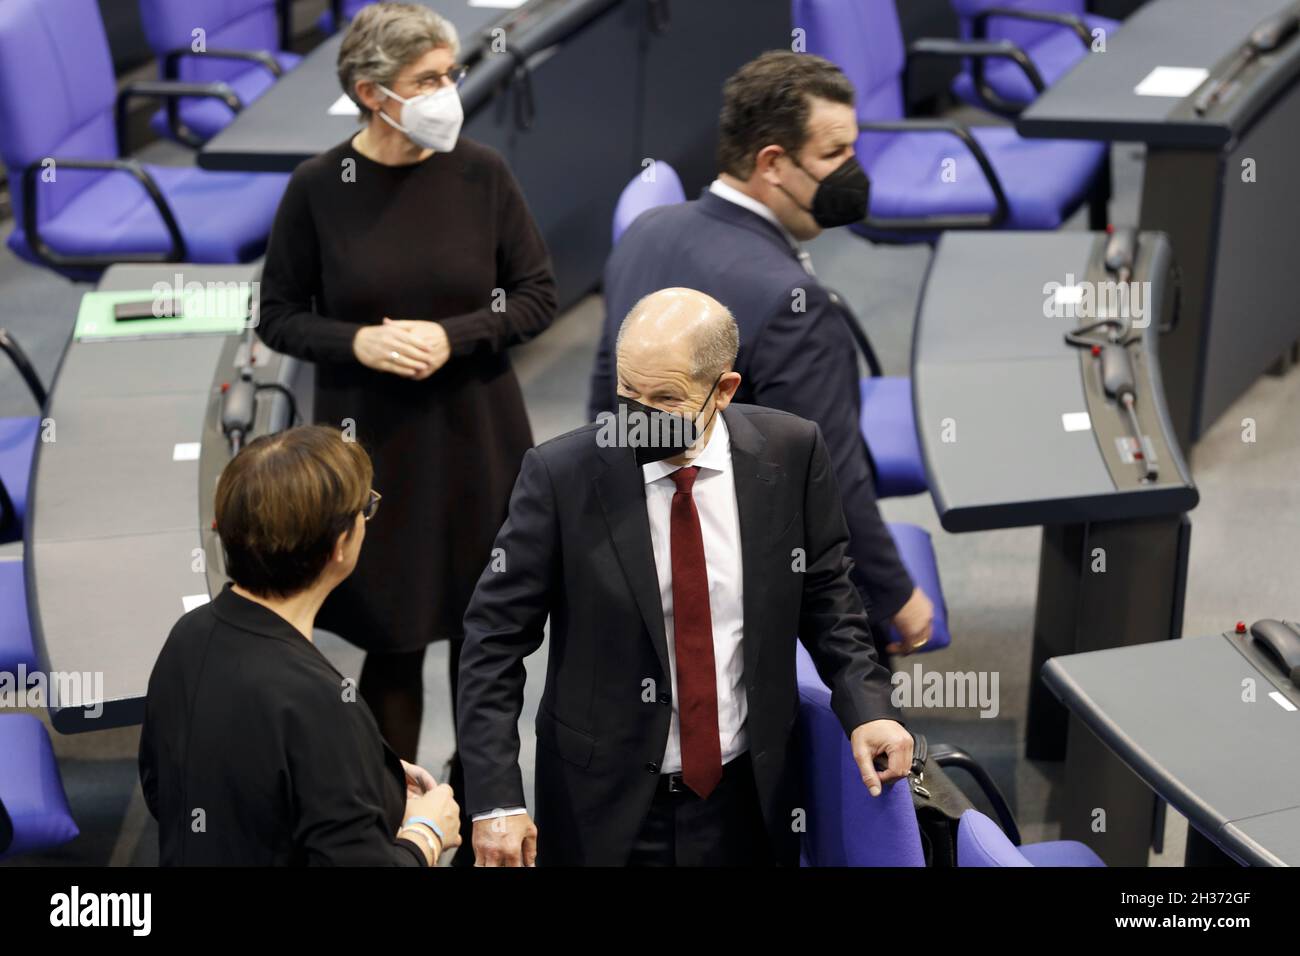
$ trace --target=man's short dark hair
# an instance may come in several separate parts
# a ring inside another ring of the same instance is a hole
[[[807,141],[807,125],[811,107],[810,98],[818,98],[853,106],[855,93],[852,85],[838,67],[822,57],[785,51],[769,51],[743,66],[725,82],[719,128],[718,165],[720,170],[744,181],[753,173],[757,152],[769,145],[779,145],[789,153],[797,155]]]
[[[358,443],[345,440],[337,429],[312,424],[257,438],[239,452],[220,474],[215,496],[216,527],[226,558],[226,571],[236,584],[261,597],[286,598],[311,586],[325,569],[340,535],[353,529],[357,515],[367,503],[374,470],[370,458]]]

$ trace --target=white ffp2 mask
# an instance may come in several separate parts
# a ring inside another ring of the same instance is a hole
[[[457,90],[454,86],[445,86],[431,93],[405,99],[379,84],[379,90],[401,103],[400,124],[381,111],[379,115],[392,126],[405,134],[418,146],[440,152],[450,152],[456,144],[463,121],[463,109]]]

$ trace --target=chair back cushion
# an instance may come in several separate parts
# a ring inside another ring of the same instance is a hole
[[[685,201],[685,192],[678,175],[672,166],[665,162],[656,160],[631,180],[621,193],[613,216],[612,235],[613,244],[617,244],[622,235],[637,217],[649,209]]]
[[[46,729],[38,718],[30,714],[0,714],[0,804],[3,808],[4,823],[0,823],[0,860],[56,846],[75,838],[80,832],[70,813],[57,764]]]
[[[224,49],[277,51],[279,44],[279,31],[275,0],[139,0],[147,40],[158,57],[176,48],[217,50]],[[244,60],[195,57],[181,57],[176,78],[189,82],[209,82],[229,79],[251,69],[262,70],[260,66]]]
[[[831,693],[820,678],[804,646],[797,645],[797,676],[800,699],[800,733],[804,780],[805,830],[802,837],[801,858],[805,865],[824,867],[924,866],[924,854],[910,789],[905,779],[886,786],[881,795],[873,799],[863,783],[846,734],[830,705]]]
[[[96,0],[5,0],[0,3],[0,159],[8,170],[15,221],[20,230],[23,221],[21,179],[26,166],[51,158],[112,159],[118,154],[113,115],[116,86],[107,39]],[[40,188],[39,216],[42,223],[55,215],[82,190],[105,174],[52,168],[43,175],[42,186],[57,182],[57,189]]]
[[[905,116],[901,76],[905,61],[905,53],[895,0],[793,0],[793,16],[795,27],[802,30],[806,51],[829,59],[843,71],[855,88],[857,115],[862,120],[896,120]],[[876,154],[888,145],[889,136],[861,136],[856,148],[860,163],[868,168]]]
[[[1033,866],[992,819],[974,809],[964,811],[959,821],[957,843],[957,866],[962,867],[1028,867]]]

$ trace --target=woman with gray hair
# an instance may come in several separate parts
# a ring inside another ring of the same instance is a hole
[[[315,420],[345,430],[370,453],[386,506],[369,525],[367,546],[353,574],[328,597],[318,623],[367,651],[359,686],[387,740],[401,758],[415,762],[423,702],[422,661],[428,643],[449,639],[453,716],[463,613],[505,514],[520,463],[533,438],[507,349],[546,330],[556,311],[555,283],[547,250],[515,180],[497,152],[460,136],[458,41],[453,26],[426,6],[405,3],[381,3],[364,8],[352,22],[339,49],[338,72],[343,89],[359,108],[362,128],[348,140],[299,166],[290,180],[274,224],[261,281],[260,335],[268,347],[316,363]]]

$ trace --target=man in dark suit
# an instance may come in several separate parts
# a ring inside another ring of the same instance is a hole
[[[483,865],[728,865],[795,864],[800,806],[795,641],[801,638],[832,693],[832,705],[850,739],[864,783],[872,792],[909,771],[913,743],[891,703],[889,674],[877,660],[860,597],[851,582],[846,529],[830,457],[815,424],[776,410],[731,403],[742,377],[733,370],[738,334],[733,318],[717,301],[692,290],[668,289],[649,296],[631,311],[617,339],[619,412],[528,451],[496,546],[467,610],[460,676],[459,731],[476,860]],[[525,657],[540,646],[550,616],[547,681],[536,719],[536,827],[525,813],[517,725],[523,702]]]
[[[870,615],[878,650],[908,653],[930,639],[934,605],[911,581],[878,509],[869,453],[858,426],[861,412],[857,350],[845,318],[814,274],[800,243],[816,237],[825,227],[862,220],[867,210],[867,182],[853,154],[857,130],[852,85],[831,62],[812,55],[773,51],[742,67],[725,85],[719,142],[720,175],[698,200],[650,210],[633,222],[612,253],[604,277],[606,317],[591,383],[589,418],[614,407],[613,346],[617,327],[634,303],[654,290],[677,286],[700,290],[722,302],[736,318],[741,333],[737,370],[743,378],[736,400],[785,410],[819,424],[844,498],[857,584]],[[902,645],[889,644],[891,622],[902,636]]]

